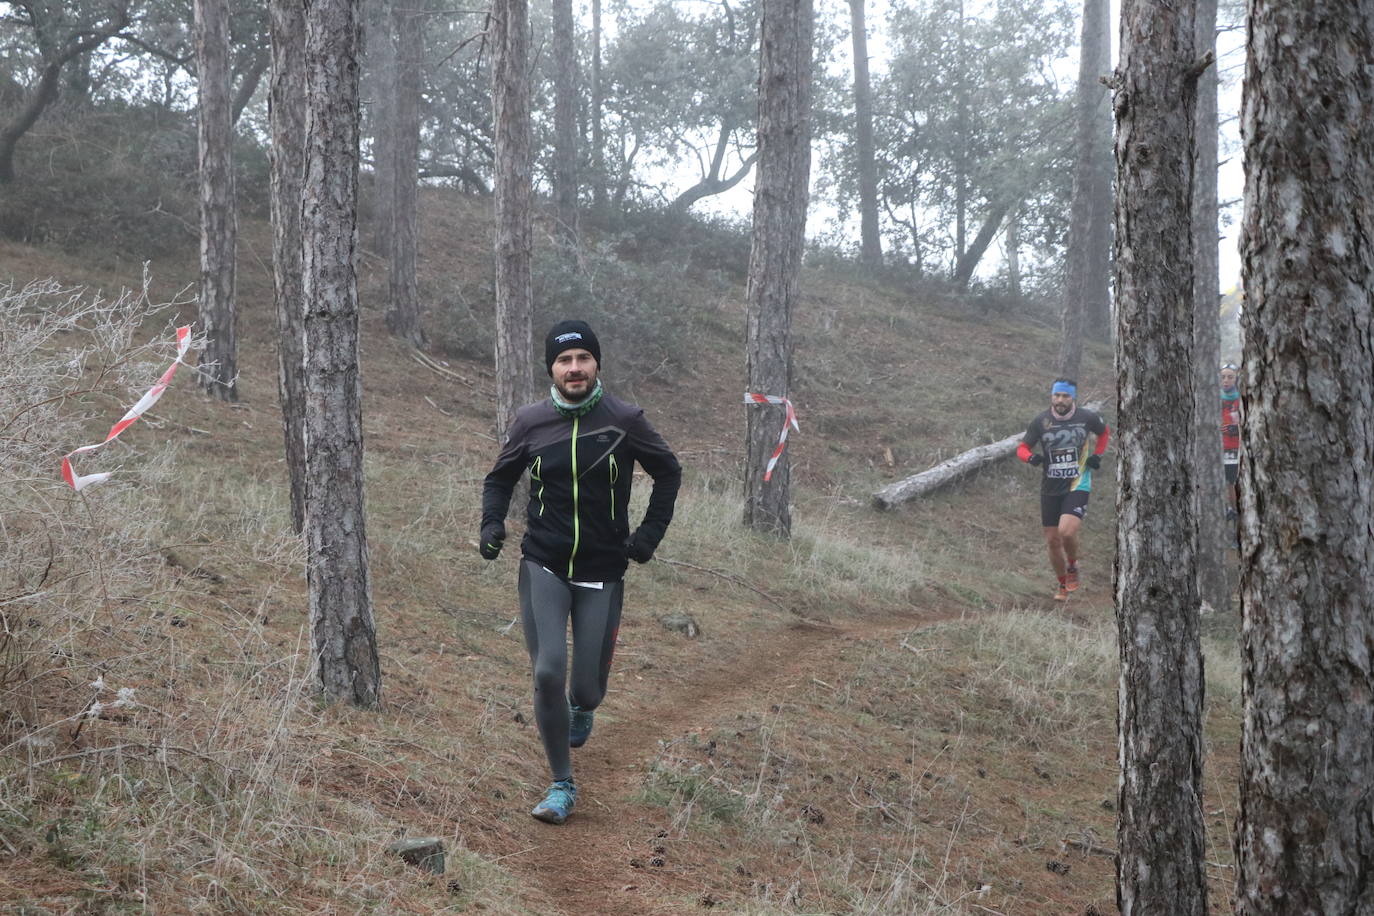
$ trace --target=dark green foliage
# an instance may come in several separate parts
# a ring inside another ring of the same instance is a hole
[[[608,381],[636,384],[691,369],[687,354],[700,346],[702,335],[726,333],[711,323],[714,310],[698,301],[702,296],[727,297],[747,265],[748,243],[736,228],[712,229],[686,217],[657,216],[641,219],[613,239],[569,257],[547,246],[536,250],[533,268],[535,344],[541,346],[545,329],[562,318],[579,318],[592,324],[605,348],[604,367]],[[491,275],[458,290],[421,290],[421,300],[433,304],[433,337],[436,348],[447,355],[489,360],[494,349]],[[539,366],[538,354],[531,353],[531,364]],[[691,227],[690,239],[680,231]]]

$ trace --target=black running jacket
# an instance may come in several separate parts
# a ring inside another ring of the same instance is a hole
[[[583,417],[566,418],[546,399],[519,409],[492,470],[484,480],[481,527],[504,522],[514,488],[523,473],[529,471],[530,485],[526,532],[521,545],[524,557],[569,580],[608,581],[621,579],[628,564],[625,545],[631,529],[628,517],[633,466],[636,460],[653,479],[653,487],[640,532],[656,548],[671,520],[681,477],[681,466],[665,441],[648,422],[642,409],[605,393],[597,405]]]

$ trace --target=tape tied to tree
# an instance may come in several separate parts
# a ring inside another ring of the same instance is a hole
[[[767,464],[763,478],[765,482],[769,482],[774,469],[785,447],[789,432],[789,426],[800,432],[793,403],[786,397],[745,392],[743,403],[750,405],[754,404],[765,405],[777,405],[784,406],[786,410],[786,416],[777,445]]]
[[[98,443],[77,448],[63,457],[61,468],[63,478],[74,490],[79,491],[89,485],[101,482],[111,477],[113,472],[105,472],[81,476],[75,474],[70,461],[72,456],[100,448],[116,438],[157,402],[168,386],[191,344],[191,324],[176,329],[177,355],[170,367],[164,372],[157,382],[112,428],[104,440]]]

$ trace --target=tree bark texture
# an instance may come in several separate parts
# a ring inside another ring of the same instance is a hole
[[[1080,371],[1085,322],[1095,296],[1106,296],[1108,282],[1106,249],[1110,244],[1110,234],[1094,223],[1094,210],[1101,192],[1102,176],[1110,170],[1110,126],[1107,132],[1108,143],[1103,143],[1101,125],[1110,115],[1107,111],[1107,91],[1100,79],[1110,68],[1110,56],[1101,56],[1102,46],[1098,36],[1109,32],[1108,11],[1109,0],[1083,0],[1079,69],[1075,100],[1075,153],[1067,246],[1061,345],[1057,369],[1062,377],[1077,379]],[[1101,257],[1094,256],[1099,248],[1103,253]],[[1096,270],[1099,276],[1090,276]]]
[[[790,388],[792,347],[791,315],[798,295],[809,187],[811,124],[811,76],[814,18],[811,0],[764,0],[761,24],[758,131],[759,163],[755,189],[752,244],[747,286],[747,375],[750,392],[787,397]],[[785,450],[767,483],[762,479],[786,418],[782,407],[750,406],[747,410],[744,523],[755,530],[790,538],[790,461]]]
[[[207,393],[224,401],[237,401],[236,379],[237,375],[235,293],[236,212],[232,152],[232,124],[229,16],[229,0],[195,0],[195,38],[198,67],[198,127],[200,244],[199,318],[207,343],[199,358],[198,383]]]
[[[363,439],[358,344],[358,308],[355,256],[359,157],[358,0],[313,0],[305,7],[306,137],[302,216],[304,325],[307,577],[316,672],[325,698],[371,708],[380,702],[380,672],[372,610],[364,504]]]
[[[1243,705],[1241,803],[1236,832],[1238,914],[1352,916],[1374,912],[1374,671],[1374,252],[1374,4],[1368,0],[1325,0],[1303,4],[1251,0],[1242,121],[1246,175],[1242,245],[1245,337],[1241,566]]]
[[[1233,528],[1225,517],[1226,502],[1220,431],[1221,418],[1218,375],[1220,359],[1220,298],[1217,170],[1218,166],[1218,77],[1215,62],[1198,79],[1193,211],[1194,261],[1194,462],[1196,500],[1198,590],[1204,612],[1228,609],[1230,604],[1226,553]],[[1197,54],[1215,56],[1217,0],[1197,0]]]
[[[392,224],[387,238],[389,299],[385,320],[391,334],[417,347],[425,345],[417,284],[417,223],[420,111],[424,46],[421,14],[404,4],[393,5],[393,29],[396,36],[395,91],[392,114],[395,131],[391,142],[392,162],[389,170],[392,181],[390,213]]]
[[[269,95],[274,296],[277,324],[279,400],[281,405],[286,461],[289,476],[292,525],[297,534],[303,533],[305,488],[303,353],[304,339],[301,214],[305,129],[304,0],[271,0],[270,21],[272,67]]]
[[[1196,82],[1194,1],[1125,0],[1121,15],[1122,52],[1116,91],[1118,201],[1116,210],[1117,346],[1120,446],[1115,597],[1119,634],[1119,749],[1118,904],[1122,916],[1206,916],[1205,840],[1201,805],[1203,677],[1195,567],[1191,438],[1193,415],[1191,360],[1193,341],[1191,203]]]
[[[370,116],[373,175],[372,191],[373,213],[371,247],[375,252],[386,253],[389,249],[388,236],[392,229],[393,217],[395,158],[394,140],[397,127],[392,101],[396,95],[397,46],[393,28],[393,11],[397,0],[378,0],[368,5],[364,48],[371,88],[371,107]]]
[[[849,0],[854,68],[855,137],[860,208],[861,238],[860,261],[868,267],[881,267],[883,259],[879,229],[876,158],[873,130],[872,96],[868,57],[864,0]]]
[[[578,175],[577,170],[577,112],[579,92],[577,81],[576,48],[572,0],[553,0],[553,49],[556,79],[554,90],[555,143],[553,178],[558,237],[566,244],[575,245],[577,240]]]
[[[497,379],[497,437],[503,440],[516,409],[532,400],[530,362],[532,354],[532,250],[530,89],[528,74],[529,50],[528,0],[494,0],[491,16],[492,68],[495,135],[494,187],[495,207],[495,274],[496,318],[495,368]]]

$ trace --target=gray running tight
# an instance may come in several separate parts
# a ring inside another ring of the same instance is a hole
[[[585,710],[595,709],[605,696],[620,618],[623,592],[622,581],[606,582],[601,590],[572,585],[538,564],[521,559],[518,588],[525,641],[533,669],[535,717],[554,781],[571,777],[568,701]],[[567,636],[569,617],[572,624],[573,648],[571,685],[567,676]]]

